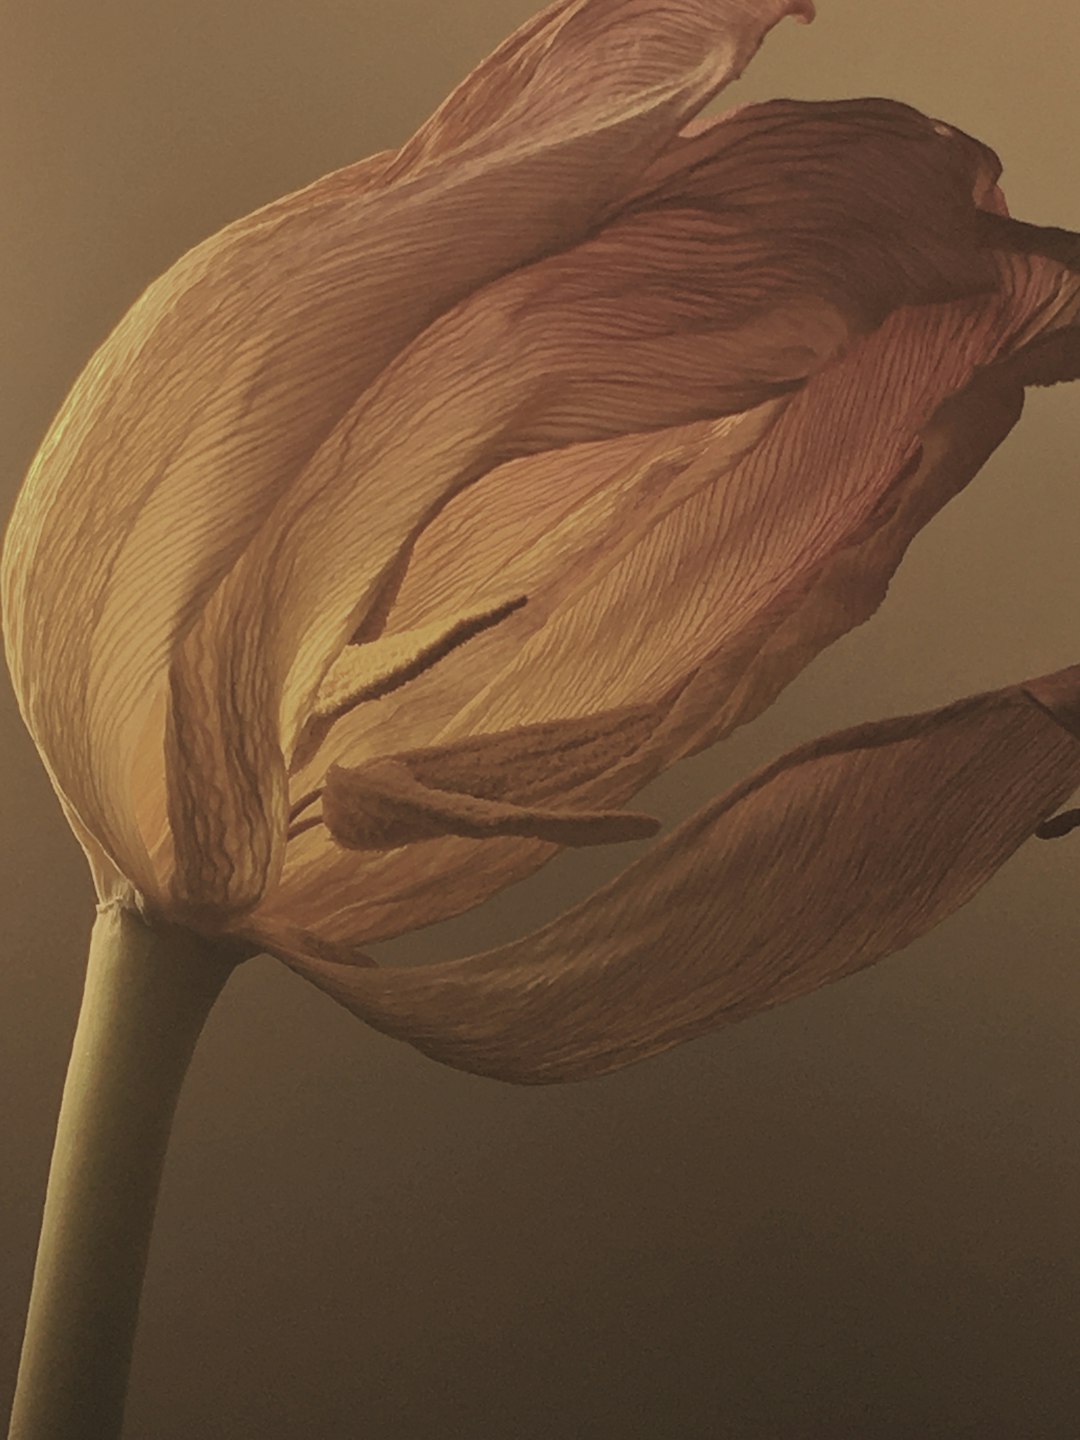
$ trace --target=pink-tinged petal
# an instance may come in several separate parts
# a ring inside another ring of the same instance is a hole
[[[987,271],[975,254],[985,207],[992,202],[1002,165],[994,151],[974,138],[895,100],[861,98],[818,102],[780,100],[741,107],[708,123],[692,136],[681,136],[660,155],[625,202],[621,214],[688,209],[711,215],[727,229],[733,257],[741,262],[731,278],[737,293],[768,287],[771,296],[791,284],[825,297],[861,328],[878,322],[899,305],[948,299],[986,283]],[[759,257],[768,256],[765,275]]]
[[[689,117],[744,67],[771,26],[788,13],[811,13],[795,0],[660,0],[569,0],[531,20],[458,89],[409,146],[349,168],[238,222],[190,252],[143,296],[87,367],[49,433],[16,510],[5,552],[4,601],[9,653],[24,714],[71,808],[124,872],[149,893],[157,886],[133,812],[130,764],[132,739],[144,732],[174,646],[245,545],[356,395],[433,319],[488,279],[584,238]],[[169,805],[174,817],[213,811],[216,825],[235,822],[247,860],[230,850],[182,861],[181,869],[218,877],[208,909],[239,910],[254,901],[266,872],[284,785],[266,772],[266,736],[256,743],[235,734],[235,716],[220,714],[208,720],[189,714],[168,743],[176,764],[221,759],[219,728],[233,728],[225,753],[259,753],[256,782],[266,795],[176,794]],[[199,687],[194,675],[174,686],[180,701]],[[181,851],[202,841],[178,834]]]
[[[281,792],[271,775],[307,720],[326,669],[370,612],[385,612],[418,537],[455,495],[513,456],[745,411],[795,389],[896,308],[992,290],[997,275],[992,255],[977,243],[975,194],[986,153],[963,136],[942,134],[916,112],[874,101],[869,107],[795,107],[800,120],[784,128],[788,168],[776,166],[771,150],[722,145],[698,195],[637,199],[588,240],[492,282],[429,327],[374,383],[317,453],[188,635],[178,661],[187,678],[175,691],[198,711],[239,705],[248,714],[268,694],[272,713],[254,752],[264,758],[225,770],[195,761],[203,723],[176,710],[186,768],[174,772],[178,788],[217,784],[223,795],[259,784],[265,797]],[[772,135],[776,117],[746,114],[733,125],[742,133]],[[220,797],[203,811],[214,825],[231,804]],[[825,178],[807,187],[800,168],[811,160]],[[190,843],[205,853],[209,838],[203,832]]]
[[[467,731],[483,715],[485,726],[530,723],[590,709],[651,702],[688,673],[711,667],[707,707],[714,711],[713,740],[763,707],[741,694],[737,713],[720,712],[736,683],[743,691],[756,672],[782,665],[784,684],[822,647],[874,613],[910,538],[981,466],[1019,417],[1023,387],[1004,365],[1015,340],[1057,281],[1050,277],[1025,293],[897,312],[882,328],[805,386],[750,454],[719,480],[699,487],[659,517],[638,542],[556,612],[442,732],[447,738]],[[905,496],[902,527],[887,528]]]
[[[1075,718],[1080,704],[1080,666],[1069,671],[919,715],[859,726],[790,753],[684,824],[646,857],[579,906],[523,940],[470,958],[416,968],[367,968],[311,953],[277,952],[286,963],[373,1026],[454,1067],[517,1083],[551,1083],[602,1075],[856,972],[913,941],[969,900],[1080,783],[1080,741],[1043,708],[1046,697]]]

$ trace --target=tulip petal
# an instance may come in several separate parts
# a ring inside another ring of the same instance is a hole
[[[373,1026],[454,1067],[521,1084],[577,1080],[607,1073],[862,969],[916,939],[966,902],[1080,783],[1080,665],[1063,672],[922,714],[859,726],[794,750],[702,811],[591,898],[532,935],[479,956],[415,968],[364,968],[312,954],[276,952],[286,963]]]
[[[813,14],[808,0],[660,0],[564,0],[526,24],[460,86],[409,145],[331,176],[230,226],[188,254],[144,295],[90,363],[49,432],[17,507],[5,549],[4,604],[9,653],[25,717],[73,811],[123,871],[149,892],[158,888],[131,802],[130,742],[143,731],[176,644],[250,538],[356,395],[431,320],[491,278],[581,239],[632,184],[683,123],[745,66],[770,28],[788,13]],[[240,912],[258,897],[279,836],[275,829],[284,789],[266,754],[278,731],[240,738],[232,701],[210,719],[186,712],[169,741],[173,763],[191,767],[168,806],[172,815],[214,815],[197,834],[175,836],[180,855],[214,838],[211,854],[180,861],[189,876],[218,874],[213,905]],[[217,787],[208,767],[221,757],[213,732],[230,726],[230,746],[260,757],[254,773],[238,761]],[[177,705],[196,695],[206,666],[190,656],[193,672],[172,688]],[[229,798],[230,778],[266,794]],[[243,703],[260,684],[251,665]],[[236,822],[235,843],[218,833]],[[254,842],[250,864],[236,851]],[[95,564],[72,563],[88,550]]]
[[[353,230],[336,237],[336,255],[379,318],[374,332],[354,300],[326,324],[337,343],[347,328],[371,378],[422,324],[494,277],[571,246],[593,230],[685,122],[745,66],[770,28],[787,14],[813,15],[808,0],[566,0],[529,22],[454,94],[414,144],[380,174],[387,184],[369,208],[352,212]],[[289,444],[319,456],[293,508],[279,504],[262,527],[262,537],[213,596],[175,658],[184,674],[174,686],[169,752],[170,813],[203,815],[198,833],[176,832],[179,893],[198,876],[209,879],[208,853],[222,878],[195,902],[228,918],[253,906],[280,866],[284,841],[282,769],[326,668],[351,636],[350,615],[362,616],[418,518],[403,518],[413,504],[430,509],[431,478],[425,466],[405,484],[398,473],[386,494],[401,491],[386,518],[376,517],[365,488],[360,529],[381,532],[360,546],[370,587],[333,610],[312,601],[312,576],[301,572],[299,593],[292,594],[286,527],[299,510],[305,521],[294,541],[299,553],[311,538],[309,492],[337,474],[351,427],[339,425],[321,445],[312,427],[292,423]],[[323,393],[325,375],[290,331],[289,378],[304,396]],[[251,727],[233,764],[212,736],[230,726],[237,709]],[[322,531],[323,562],[341,572],[348,559],[327,541],[338,534],[341,516]],[[305,652],[303,674],[290,680],[297,645],[314,643],[318,664]],[[454,456],[448,453],[436,496],[453,488]],[[295,623],[267,619],[267,609],[296,606]],[[307,235],[292,250],[292,270],[298,269]],[[243,827],[260,813],[264,819],[255,833]],[[281,686],[285,685],[284,714],[276,715]],[[260,457],[248,438],[249,466]],[[390,521],[391,551],[380,537]],[[320,361],[331,347],[320,335]]]

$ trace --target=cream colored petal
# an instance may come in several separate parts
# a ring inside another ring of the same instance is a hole
[[[860,726],[793,751],[691,819],[614,882],[528,938],[474,957],[417,968],[365,968],[317,955],[277,951],[285,962],[372,1025],[455,1067],[517,1083],[552,1083],[601,1075],[852,974],[910,943],[965,903],[1080,783],[1080,741],[1052,715],[1080,716],[1080,666],[1056,676],[971,699],[926,714]]]

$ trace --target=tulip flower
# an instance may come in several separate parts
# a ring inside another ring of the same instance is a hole
[[[673,831],[614,882],[538,932],[485,954],[421,968],[375,967],[363,945],[461,913],[569,847],[644,838],[659,824],[625,806],[652,777],[754,718],[821,649],[875,612],[911,538],[978,470],[1019,418],[1025,387],[1080,376],[1080,241],[1009,217],[991,149],[894,100],[776,101],[700,118],[781,18],[813,18],[809,0],[556,0],[485,60],[406,144],[335,173],[231,225],[181,258],[133,307],[78,380],[35,460],[12,518],[2,562],[6,648],[23,714],[92,870],[102,912],[94,938],[118,1008],[153,954],[193,999],[173,1067],[177,1086],[199,1023],[233,962],[268,951],[374,1026],[449,1064],[518,1083],[565,1081],[601,1074],[844,976],[902,947],[961,905],[1041,826],[1080,784],[1080,667],[822,738],[779,759]]]

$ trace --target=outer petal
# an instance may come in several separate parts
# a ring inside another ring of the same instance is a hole
[[[909,943],[969,900],[1046,817],[1080,784],[1080,665],[1068,671],[921,715],[857,727],[793,751],[684,824],[644,859],[578,907],[523,940],[476,957],[412,969],[361,968],[314,954],[280,954],[286,963],[376,1027],[455,1067],[523,1084],[575,1080],[606,1073],[859,970]]]
[[[808,0],[670,0],[646,7],[632,0],[562,0],[527,24],[467,80],[398,156],[380,155],[248,217],[195,249],[147,292],[93,359],[49,433],[16,511],[5,553],[4,602],[8,649],[24,714],[70,809],[124,872],[149,894],[158,889],[129,796],[131,744],[142,734],[172,649],[256,528],[356,394],[434,317],[491,277],[579,240],[650,162],[678,127],[744,66],[771,25],[793,10],[809,14]],[[210,807],[239,837],[231,879],[211,863],[225,910],[249,903],[260,888],[268,857],[267,818],[261,797],[249,793],[236,803],[186,796],[173,809],[179,824]],[[251,749],[240,720],[230,713],[200,732],[214,751],[224,726],[226,755]],[[198,754],[199,735],[174,735],[174,756]],[[200,833],[178,836],[182,856],[202,844]]]
[[[189,252],[143,295],[93,357],[63,404],[24,482],[5,539],[2,576],[5,646],[21,708],[81,839],[91,852],[104,853],[147,894],[158,889],[133,812],[128,764],[164,675],[170,649],[314,444],[364,381],[346,364],[334,315],[348,316],[341,238],[378,184],[389,155],[376,155],[236,223]],[[306,253],[304,271],[286,258],[298,243]],[[314,379],[310,388],[297,384],[298,369]]]

